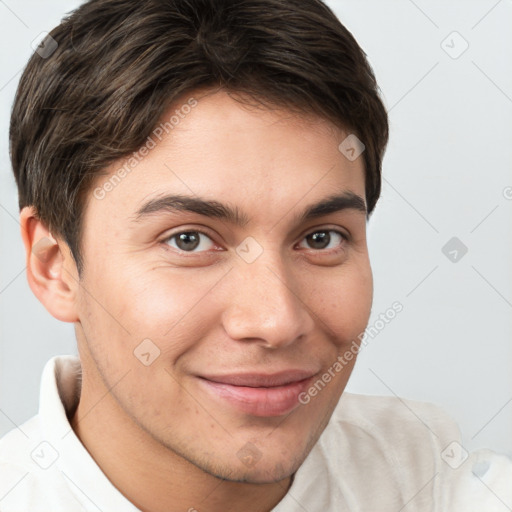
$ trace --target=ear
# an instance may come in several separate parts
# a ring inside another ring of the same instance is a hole
[[[27,279],[30,287],[37,298],[56,319],[66,322],[74,322],[78,321],[76,300],[79,284],[77,268],[69,248],[65,242],[54,237],[39,219],[34,208],[30,206],[22,209],[20,216],[21,233],[26,254]]]

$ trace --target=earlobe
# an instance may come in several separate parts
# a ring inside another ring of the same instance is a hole
[[[59,320],[66,322],[74,322],[78,321],[76,305],[76,297],[79,284],[75,264],[66,243],[52,236],[48,229],[37,216],[35,209],[31,206],[23,208],[20,215],[21,234],[25,248],[27,277],[30,288],[39,300],[52,315]]]

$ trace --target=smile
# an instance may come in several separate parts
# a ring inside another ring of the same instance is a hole
[[[201,377],[200,381],[206,391],[216,399],[226,403],[244,413],[261,417],[273,417],[288,414],[299,405],[298,396],[308,388],[316,373],[307,372],[299,370],[294,370],[269,375],[257,374],[236,374],[230,375]]]

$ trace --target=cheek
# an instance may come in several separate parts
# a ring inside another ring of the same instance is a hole
[[[218,278],[214,273],[197,275],[167,268],[143,270],[127,268],[123,270],[117,268],[115,273],[111,270],[105,269],[104,274],[107,279],[97,279],[90,275],[84,286],[82,313],[85,313],[85,329],[91,332],[90,342],[102,347],[105,353],[116,354],[117,361],[123,360],[123,364],[134,361],[133,352],[144,340],[151,340],[159,351],[169,359],[175,359],[203,336],[218,315],[212,306],[211,301],[206,300]]]
[[[355,340],[366,328],[371,310],[373,294],[373,283],[371,270],[369,264],[361,263],[352,267],[340,268],[320,279],[316,278],[316,284],[309,287],[309,298],[307,302],[318,321],[320,329],[329,330],[334,339],[336,344],[345,346]]]

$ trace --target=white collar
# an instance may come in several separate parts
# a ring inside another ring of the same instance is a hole
[[[80,385],[81,367],[79,357],[66,355],[54,357],[48,361],[44,368],[41,381],[39,416],[43,438],[56,450],[58,457],[55,464],[62,473],[76,497],[87,509],[96,510],[114,510],[118,512],[135,512],[139,510],[111,483],[75,434],[68,419],[67,412],[72,413],[78,404],[78,393]]]

